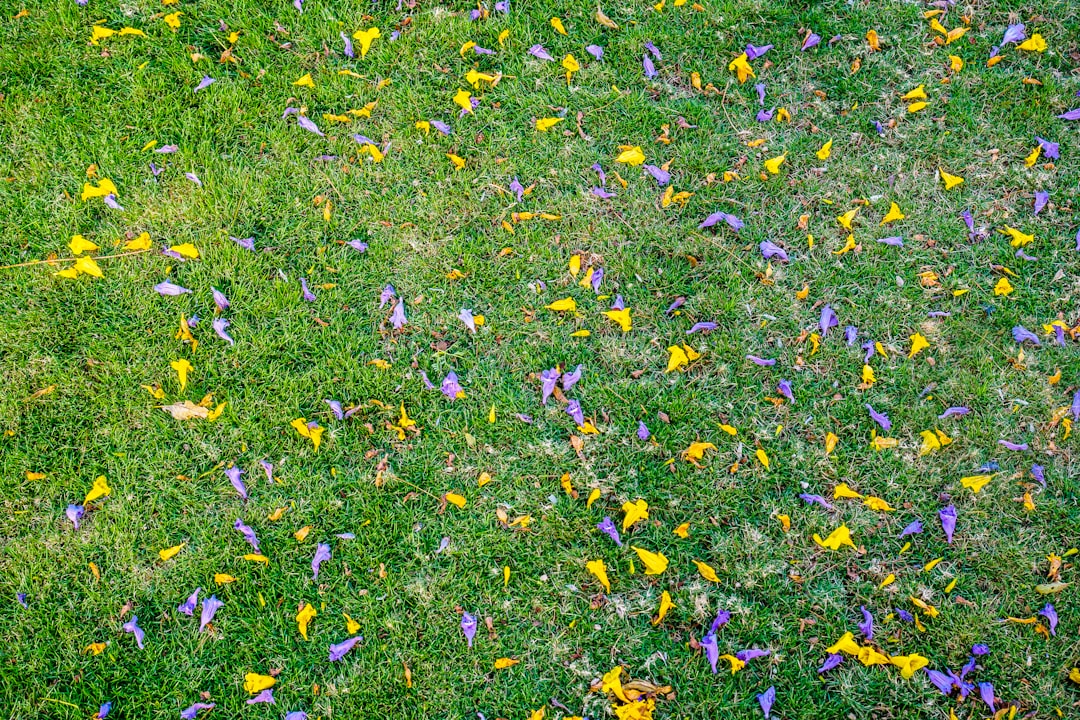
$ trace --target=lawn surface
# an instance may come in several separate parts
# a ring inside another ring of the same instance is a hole
[[[0,266],[46,261],[0,271],[0,717],[87,718],[111,701],[111,718],[175,718],[196,703],[216,704],[199,717],[422,718],[649,718],[763,717],[758,695],[775,688],[774,718],[984,718],[996,711],[1026,717],[1076,716],[1079,618],[1074,582],[1080,469],[1071,423],[1080,413],[1080,255],[1077,251],[1078,123],[1056,117],[1080,106],[1080,7],[1065,0],[976,2],[926,16],[939,5],[914,2],[605,2],[606,28],[590,2],[518,1],[473,20],[468,2],[292,3],[0,0]],[[196,588],[224,602],[207,626],[177,609]],[[928,670],[960,673],[976,643],[990,648],[964,676],[971,686],[937,689]],[[744,84],[728,66],[748,44],[772,44]],[[247,704],[246,675],[272,676],[274,704]],[[705,646],[725,655],[767,649],[735,673],[726,657],[712,671]],[[599,678],[621,665],[621,678],[663,686],[600,691]],[[341,36],[378,27],[381,35],[350,59]],[[839,667],[818,673],[843,633],[853,633]],[[665,555],[669,565],[654,575],[634,548]],[[853,542],[831,550],[814,541],[847,528]],[[624,528],[625,504],[642,500],[649,515]],[[1001,39],[1013,23],[1023,23],[1028,51]],[[178,420],[161,408],[186,401],[199,418]],[[311,562],[320,543],[331,551],[314,581]],[[461,626],[466,612],[479,625],[470,649]],[[596,527],[607,516],[619,529],[622,546]],[[81,196],[108,178],[116,197]],[[301,636],[296,614],[308,605],[317,613]],[[334,663],[329,646],[364,637]],[[225,472],[242,468],[246,501]],[[137,615],[145,649],[123,627]],[[938,513],[958,516],[950,543]],[[464,395],[439,390],[454,372]],[[675,605],[654,625],[663,592]],[[85,500],[99,476],[110,493]],[[602,559],[610,590],[589,569]],[[542,384],[565,375],[544,404]],[[894,202],[905,217],[880,226]],[[234,523],[255,531],[258,553]],[[1042,343],[1014,340],[1019,325]],[[162,295],[161,282],[192,291]],[[836,218],[857,209],[849,231]],[[924,531],[899,537],[917,519]]]

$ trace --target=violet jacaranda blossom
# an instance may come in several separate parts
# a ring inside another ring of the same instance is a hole
[[[201,188],[203,184],[199,177],[194,173],[186,172],[184,177]]]
[[[759,46],[755,46],[751,44],[747,44],[745,50],[748,60],[753,60],[764,55],[774,47],[770,44]]]
[[[17,602],[24,608],[28,608],[27,599],[27,594],[21,592],[17,594]]]
[[[167,281],[155,285],[153,289],[162,296],[178,296],[184,294],[188,294],[192,292],[191,290]]]
[[[313,302],[317,299],[314,293],[312,293],[307,283],[306,278],[301,277],[300,281],[303,299],[308,302]]]
[[[240,238],[229,236],[231,240],[244,249],[251,251],[255,251],[254,242],[254,237]]]
[[[835,312],[828,303],[822,309],[818,325],[822,338],[826,337],[828,329],[839,326],[839,319]]]
[[[810,31],[802,43],[801,50],[803,52],[819,44],[821,40],[820,36]]]
[[[440,554],[445,551],[448,547],[451,541],[450,537],[443,537],[440,541],[439,547],[435,550],[435,554]]]
[[[1002,439],[998,439],[998,444],[1012,451],[1027,451],[1030,446],[1026,443],[1014,443],[1010,441]]]
[[[591,286],[595,293],[599,294],[602,281],[605,275],[604,267],[599,267],[594,270],[590,282]]]
[[[601,187],[593,186],[590,191],[592,195],[601,199],[609,199],[615,196],[615,194]]]
[[[660,52],[656,46],[650,41],[645,41],[644,46],[645,50],[652,54],[656,60],[662,60],[662,56]]]
[[[216,81],[215,79],[209,76],[204,75],[204,76],[194,89],[193,92],[198,92],[208,87]]]
[[[253,547],[256,552],[259,552],[259,542],[253,529],[245,524],[238,518],[234,523],[234,529],[235,529],[241,532],[247,542]]]
[[[1043,466],[1033,463],[1030,469],[1032,475],[1045,489],[1046,485],[1045,473]]]
[[[1026,31],[1024,23],[1017,23],[1008,26],[999,45],[1003,46],[1007,44],[1022,42],[1026,37]]]
[[[546,404],[547,400],[553,392],[561,375],[560,371],[556,368],[542,371],[540,375],[542,390],[542,404]]]
[[[821,674],[833,669],[840,665],[843,661],[843,656],[837,653],[837,654],[829,654],[822,666],[817,669],[817,673]]]
[[[582,376],[584,365],[582,364],[578,364],[573,372],[569,373],[564,373],[561,377],[561,383],[564,391],[569,391],[579,382]]]
[[[166,168],[166,166],[161,167],[157,167],[154,162],[150,161],[149,166],[150,170],[156,179]]]
[[[808,504],[817,504],[827,510],[831,510],[835,509],[833,505],[829,503],[827,499],[821,495],[815,494],[802,493],[798,497]]]
[[[623,546],[620,535],[616,526],[610,517],[605,516],[601,522],[596,525],[596,528],[608,535],[619,547]]]
[[[644,74],[648,78],[656,77],[657,73],[653,62],[648,55],[644,55],[642,62]]]
[[[181,720],[195,720],[199,712],[203,710],[207,710],[215,708],[217,704],[211,703],[196,703],[180,712]]]
[[[112,702],[107,702],[100,705],[99,710],[92,718],[95,720],[104,720],[108,716],[111,711],[112,707]]]
[[[790,382],[786,380],[780,380],[777,386],[777,391],[794,405],[795,404],[795,400]]]
[[[980,697],[989,707],[992,713],[994,711],[995,705],[995,697],[993,685],[989,682],[979,682],[978,686]]]
[[[473,314],[471,309],[463,309],[458,314],[457,318],[463,322],[470,331],[474,334],[476,333],[476,326]]]
[[[522,202],[525,190],[524,186],[520,183],[517,177],[515,176],[509,185],[509,190],[513,192],[518,202]]]
[[[865,352],[864,359],[864,364],[868,364],[870,359],[874,356],[875,350],[876,352],[875,344],[872,340],[868,340],[868,341],[860,346]]]
[[[920,534],[923,532],[923,526],[920,519],[916,519],[907,525],[902,531],[899,537],[901,539],[909,535]]]
[[[325,135],[314,122],[305,116],[297,114],[297,122],[298,126],[305,130],[321,137],[325,137]]]
[[[212,595],[208,598],[204,598],[201,607],[199,632],[203,631],[206,626],[212,622],[217,612],[225,603]]]
[[[685,296],[678,296],[668,307],[665,311],[665,315],[671,316],[674,311],[681,307],[685,304],[686,300]]]
[[[246,487],[241,478],[245,472],[237,466],[233,466],[224,471],[232,485],[244,500],[248,500],[248,493]]]
[[[1034,199],[1033,214],[1038,215],[1045,207],[1048,203],[1050,195],[1048,191],[1036,191],[1034,194]]]
[[[396,297],[396,291],[393,286],[388,284],[382,291],[380,295],[380,300],[379,309],[383,308],[388,302]]]
[[[891,420],[883,413],[877,411],[869,404],[864,404],[872,420],[879,424],[884,431],[888,432],[892,426]]]
[[[844,333],[846,344],[849,346],[853,345],[857,339],[858,331],[856,327],[851,325],[845,327]]]
[[[1057,116],[1060,120],[1061,119],[1072,121],[1080,120],[1080,108],[1076,108]]]
[[[759,248],[764,258],[768,260],[774,258],[782,262],[788,262],[789,258],[785,250],[770,241],[766,240],[760,243]]]
[[[736,216],[720,211],[710,214],[698,227],[698,229],[703,229],[717,225],[721,221],[725,222],[731,229],[737,232],[745,226],[744,222]]]
[[[360,253],[366,252],[368,248],[368,244],[359,239],[353,239],[344,243]]]
[[[1011,330],[1015,341],[1019,344],[1023,344],[1025,342],[1029,342],[1036,346],[1041,346],[1041,343],[1036,334],[1028,330],[1021,325],[1017,325]]]
[[[219,312],[222,312],[230,307],[230,304],[226,296],[222,292],[211,286],[213,300]]]
[[[956,527],[957,519],[957,513],[954,505],[949,505],[939,511],[939,519],[948,544],[951,544]]]
[[[134,614],[129,622],[122,624],[122,632],[134,634],[138,649],[144,649],[143,638],[144,640],[144,632],[138,625],[138,618]]]
[[[1037,136],[1034,138],[1042,150],[1046,158],[1051,159],[1059,159],[1059,143],[1053,142]]]
[[[221,317],[213,319],[211,325],[217,336],[231,345],[235,344],[234,339],[225,331],[231,323],[228,319]]]
[[[731,616],[730,612],[719,608],[717,614],[711,624],[709,632],[715,635],[719,629],[730,622]]]
[[[536,44],[529,48],[527,53],[539,59],[549,61],[555,60],[541,44]]]
[[[700,332],[708,332],[714,330],[718,327],[718,324],[714,322],[705,321],[695,323],[690,329],[685,332],[688,336]]]
[[[179,147],[174,144],[166,144],[152,151],[158,154],[170,154],[175,153],[179,151]]]
[[[754,86],[758,96],[759,105],[763,105],[766,94],[766,87],[764,83],[759,83]]]
[[[638,438],[643,441],[648,440],[651,434],[644,422],[639,420],[638,428],[636,433]]]
[[[273,695],[273,688],[267,688],[254,697],[246,700],[246,704],[250,705],[259,704],[276,704]]]
[[[603,48],[594,44],[586,46],[586,51],[591,55],[598,61],[602,59],[604,52]]]
[[[429,379],[426,372],[420,369],[421,378],[425,386],[428,390],[432,390],[436,389],[435,385]]]
[[[938,416],[938,419],[945,419],[956,416],[963,416],[970,413],[970,409],[964,406],[953,406],[946,409],[943,413]]]
[[[750,361],[756,365],[764,367],[774,366],[776,363],[776,359],[767,359],[763,358],[753,355],[746,355],[746,359]]]
[[[331,559],[331,550],[328,544],[320,543],[317,546],[311,565],[313,576],[313,580],[317,580],[319,572],[319,569],[322,563]]]
[[[75,531],[80,528],[79,521],[85,514],[85,508],[81,505],[69,504],[66,509],[65,512],[66,517],[73,523]]]
[[[719,651],[717,639],[715,632],[709,632],[700,640],[700,646],[704,649],[707,660],[709,663],[713,674],[717,674],[717,664],[719,657]]]
[[[871,613],[863,606],[859,606],[864,620],[858,624],[859,630],[867,640],[872,640],[874,635],[873,618]]]
[[[894,608],[895,611],[900,619],[905,622],[909,623],[913,623],[915,618],[911,613],[901,608]]]
[[[775,701],[776,693],[775,686],[770,686],[765,692],[757,695],[757,699],[764,715],[765,720],[769,720],[771,716],[771,711]]]
[[[340,660],[359,642],[363,640],[362,636],[355,636],[344,641],[338,644],[333,644],[329,646],[329,654],[328,658],[330,662],[335,662]]]
[[[1048,629],[1052,636],[1056,636],[1056,628],[1059,622],[1059,618],[1053,605],[1049,603],[1047,603],[1042,610],[1041,609],[1037,614],[1047,619]]]
[[[888,237],[876,239],[876,242],[882,244],[894,247],[903,247],[903,240],[901,236],[892,236]]]
[[[353,45],[348,35],[341,31],[340,37],[343,42],[344,46],[344,53],[347,57],[351,58],[355,58],[355,54]]]
[[[573,418],[578,427],[582,427],[585,421],[582,409],[579,400],[570,400],[565,411],[567,415]]]
[[[336,419],[340,420],[344,419],[344,413],[342,405],[339,401],[331,399],[324,399],[324,401],[330,408],[332,413]]]
[[[103,198],[104,204],[110,208],[115,210],[122,211],[125,209],[118,203],[114,194],[110,193]]]
[[[990,649],[987,645],[983,644],[974,644],[971,649],[972,654],[976,656],[982,656],[986,655],[990,653]]]
[[[269,484],[273,484],[273,471],[274,467],[273,464],[265,460],[259,460],[260,464],[264,470],[267,480]]]
[[[201,591],[201,587],[195,590],[181,605],[177,606],[177,611],[189,616],[193,616],[194,611],[198,604],[198,596]]]
[[[1074,394],[1070,407],[1071,414],[1074,420],[1080,420],[1080,388]]]
[[[748,662],[755,659],[769,656],[772,651],[753,648],[741,650],[735,653],[736,658],[744,662]]]
[[[460,624],[461,629],[466,639],[468,647],[472,648],[473,644],[473,640],[477,630],[477,618],[466,610],[463,614]]]
[[[968,661],[961,669],[957,677],[962,682],[967,674],[971,672],[975,669],[977,662],[977,657],[971,656]],[[949,674],[953,674],[951,670]]]
[[[645,171],[654,178],[661,187],[667,185],[670,181],[670,173],[667,171],[657,166],[645,163],[642,167]]]
[[[404,299],[399,298],[390,317],[390,321],[395,329],[400,330],[403,326],[407,324],[407,320],[404,308]]]
[[[464,391],[459,382],[456,373],[450,370],[441,383],[440,391],[451,401],[461,398],[465,396]]]
[[[948,674],[928,668],[924,668],[930,682],[944,695],[949,695],[953,688],[953,680]]]

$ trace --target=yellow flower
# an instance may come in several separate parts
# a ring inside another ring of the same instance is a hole
[[[639,521],[648,519],[648,503],[641,498],[634,502],[627,502],[623,504],[622,509],[625,514],[622,525],[622,528],[624,532]]]
[[[683,452],[683,456],[688,460],[698,460],[702,459],[706,450],[715,450],[717,449],[715,445],[711,443],[694,442]]]
[[[1033,33],[1032,36],[1017,46],[1018,50],[1042,53],[1046,51],[1047,45],[1044,38],[1038,33]]]
[[[824,541],[817,533],[812,536],[815,543],[824,548],[833,550],[837,550],[846,545],[855,548],[850,532],[845,523],[835,530]]]
[[[111,494],[111,489],[108,484],[106,477],[103,475],[96,478],[90,490],[85,497],[83,505],[86,505],[99,498]]]
[[[276,681],[274,677],[253,673],[249,673],[245,674],[244,689],[250,694],[254,695],[275,685]]]
[[[191,259],[196,259],[200,256],[199,252],[192,243],[185,243],[172,246],[168,249],[184,257]]]
[[[719,583],[720,580],[715,571],[711,566],[703,562],[696,560],[692,560],[702,577],[707,580],[714,583]]]
[[[837,642],[837,643],[826,649],[825,653],[832,654],[842,653],[850,655],[857,655],[860,649],[857,643],[855,643],[851,632],[845,632]]]
[[[176,556],[187,543],[181,543],[181,544],[160,550],[158,553],[159,557],[162,561],[166,561]]]
[[[621,151],[614,161],[632,166],[641,165],[646,160],[642,150],[639,146],[620,146]]]
[[[826,142],[816,151],[816,155],[818,159],[823,161],[828,159],[831,155],[831,149],[833,142],[832,138]]]
[[[193,371],[193,367],[187,359],[181,358],[182,359],[170,363],[170,367],[176,371],[181,390],[185,390],[189,371]]]
[[[663,591],[661,597],[657,617],[653,619],[651,624],[655,626],[659,624],[664,618],[670,609],[674,606],[671,600],[670,595],[667,591]]]
[[[729,661],[731,665],[731,674],[733,675],[745,667],[746,663],[737,657],[729,654],[720,655],[719,659]]]
[[[920,333],[916,332],[909,338],[912,344],[908,354],[908,359],[913,357],[923,350],[930,347],[930,345],[926,338]]]
[[[645,575],[658,575],[663,573],[668,567],[668,559],[661,553],[654,553],[632,545],[632,548],[637,554],[642,563],[645,565]]]
[[[460,107],[467,113],[472,113],[471,94],[466,90],[458,89],[453,99],[453,102]]]
[[[563,299],[557,300],[546,306],[547,309],[559,312],[571,312],[577,310],[576,301],[571,296]]]
[[[740,84],[745,83],[748,79],[756,77],[753,70],[748,61],[747,53],[743,53],[730,62],[728,66],[728,71],[736,73],[738,80]]]
[[[314,82],[310,73],[307,73],[292,83],[295,86],[299,86],[303,87],[314,88],[315,86]]]
[[[459,170],[464,168],[466,164],[466,160],[463,158],[453,153],[447,153],[446,156],[451,162],[456,170]]]
[[[358,30],[353,34],[353,38],[359,41],[360,45],[361,57],[365,57],[370,48],[373,41],[382,36],[378,27],[373,27],[366,30]]]
[[[124,250],[131,251],[138,251],[149,250],[152,246],[152,242],[149,233],[143,232],[134,239],[126,243],[123,247]]]
[[[766,160],[764,164],[765,169],[771,174],[778,174],[780,170],[780,166],[786,161],[786,152],[785,154]]]
[[[1015,289],[1006,277],[1001,277],[996,284],[994,288],[994,296],[1009,296]]]
[[[1026,234],[1016,229],[1009,226],[1004,226],[999,232],[1008,235],[1012,238],[1010,242],[1010,246],[1017,248],[1025,247],[1036,239],[1033,234]]]
[[[901,96],[901,100],[926,100],[928,96],[925,92],[924,85],[920,84],[918,87]]]
[[[564,120],[564,118],[552,117],[547,118],[540,118],[535,121],[535,129],[540,132],[545,132]]]
[[[562,22],[560,18],[556,17],[551,17],[550,22],[551,26],[561,35],[567,35],[567,33]]]
[[[994,476],[991,474],[986,474],[982,475],[974,475],[961,478],[961,485],[966,488],[971,489],[974,493],[978,493],[985,485],[991,481]]]
[[[609,594],[611,590],[610,584],[605,565],[602,559],[596,559],[586,563],[586,569],[597,578]]]
[[[74,255],[80,255],[85,252],[93,252],[99,249],[98,245],[88,240],[82,234],[78,234],[73,236],[69,244],[69,248]]]
[[[889,211],[882,220],[880,224],[882,226],[892,222],[904,219],[906,216],[901,212],[897,203],[893,202],[892,203]]]
[[[939,174],[945,186],[945,190],[950,190],[964,182],[964,178],[949,173],[940,168],[939,169]]]
[[[864,498],[864,505],[874,511],[889,512],[894,511],[894,508],[889,505],[886,500],[873,496],[868,496]]]
[[[843,227],[848,230],[852,230],[852,223],[860,208],[855,208],[843,214],[836,217],[837,222]]]
[[[104,197],[111,194],[117,195],[118,191],[114,183],[107,178],[102,178],[98,181],[98,185],[95,187],[89,183],[84,183],[81,195],[81,200],[84,201],[91,198],[100,197]]]
[[[611,310],[603,312],[605,316],[620,326],[623,332],[627,332],[632,328],[631,310],[627,308],[620,310]]]
[[[180,28],[180,17],[185,13],[181,12],[176,12],[165,15],[163,19],[167,26],[174,31],[174,32]]]
[[[311,605],[306,603],[304,607],[300,611],[296,617],[299,631],[305,640],[309,640],[308,633],[308,624],[317,614],[317,610]]]
[[[834,499],[850,498],[853,499],[860,499],[864,497],[863,495],[853,490],[845,483],[838,483],[834,489]]]
[[[494,662],[494,669],[499,670],[508,668],[513,666],[519,663],[520,661],[516,659],[506,658],[497,658]]]

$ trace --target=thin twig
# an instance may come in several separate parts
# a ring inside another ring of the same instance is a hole
[[[43,264],[51,264],[66,261],[71,261],[78,260],[78,257],[44,259],[9,265],[0,266],[0,270],[32,266]],[[100,260],[119,258],[124,257],[141,254],[149,251],[149,249],[118,254],[92,257],[95,261]]]

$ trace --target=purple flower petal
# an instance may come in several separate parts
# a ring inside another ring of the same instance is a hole
[[[454,371],[449,371],[441,384],[440,390],[446,397],[452,401],[456,400],[464,396],[464,391],[462,387],[459,383],[457,375]]]
[[[553,392],[561,375],[560,371],[556,368],[551,368],[553,369],[541,371],[542,403],[546,405],[547,400]]]
[[[1039,616],[1046,617],[1049,631],[1052,636],[1056,636],[1056,628],[1059,622],[1059,618],[1053,605],[1048,602],[1041,611],[1037,612]]]
[[[603,48],[599,46],[594,44],[590,44],[585,48],[588,53],[594,57],[598,61],[602,59],[604,52]]]
[[[657,76],[657,73],[653,62],[648,55],[644,55],[642,62],[644,74],[648,78],[653,78]]]
[[[889,237],[876,239],[877,243],[888,245],[894,247],[903,247],[903,241],[901,236],[893,236]]]
[[[1060,155],[1059,150],[1059,143],[1053,142],[1036,136],[1035,140],[1042,149],[1043,153],[1047,159],[1059,159]]]
[[[468,612],[464,612],[460,624],[461,629],[467,641],[468,648],[472,648],[473,644],[473,640],[477,630],[477,620],[475,616]]]
[[[1015,341],[1019,344],[1023,344],[1025,342],[1029,342],[1036,346],[1041,346],[1041,343],[1036,334],[1028,330],[1020,325],[1016,325],[1011,331]]]
[[[974,644],[971,649],[972,654],[976,656],[984,656],[990,653],[990,650],[988,646],[984,644]]]
[[[771,651],[753,648],[738,651],[734,654],[736,658],[744,662],[748,662],[755,659],[769,656]]]
[[[916,519],[907,525],[902,531],[899,537],[901,539],[909,535],[920,534],[923,532],[923,526],[920,520]]]
[[[747,44],[745,51],[748,60],[753,60],[764,55],[774,47],[770,44],[761,46],[755,46],[751,44]]]
[[[313,302],[316,300],[316,296],[311,291],[307,283],[306,278],[301,277],[300,281],[302,292],[302,296],[305,301],[309,302]]]
[[[642,167],[645,171],[655,179],[658,184],[662,187],[666,185],[670,182],[670,173],[667,171],[657,166],[645,163]]]
[[[874,635],[874,627],[873,618],[870,612],[863,606],[859,606],[864,620],[858,624],[860,631],[867,640],[872,640]]]
[[[685,331],[688,336],[699,332],[708,332],[714,330],[718,327],[718,323],[706,321],[704,322],[696,322],[689,330]]]
[[[196,174],[190,172],[186,172],[185,177],[190,181],[195,184],[199,187],[203,187],[203,184]]]
[[[810,32],[804,40],[801,49],[803,52],[819,44],[821,40],[820,36],[812,32]]]
[[[561,383],[564,391],[569,391],[579,382],[582,376],[584,365],[582,364],[578,364],[573,372],[569,373],[564,373],[561,377]]]
[[[138,625],[138,618],[134,614],[129,622],[122,624],[122,630],[126,633],[134,634],[137,646],[140,650],[144,649],[144,632]]]
[[[786,380],[780,380],[777,386],[777,391],[786,398],[794,405],[795,404],[795,400],[790,382]]]
[[[118,203],[114,194],[110,193],[103,198],[104,204],[110,208],[115,210],[122,211],[125,209]]]
[[[198,603],[198,598],[201,588],[197,588],[182,604],[177,607],[177,611],[192,617]]]
[[[841,654],[831,654],[830,653],[821,667],[816,670],[819,675],[835,668],[842,663],[844,658]]]
[[[999,439],[998,444],[1012,451],[1027,451],[1030,446],[1026,443],[1015,443],[1003,439]]]
[[[366,252],[368,248],[368,244],[358,239],[353,239],[345,243],[345,244],[357,251],[361,253]]]
[[[333,644],[329,646],[329,662],[335,662],[341,660],[355,645],[363,639],[362,636],[355,636],[344,641],[338,644]]]
[[[565,410],[566,414],[572,417],[578,427],[583,426],[585,421],[582,409],[579,400],[569,400],[567,407]]]
[[[229,236],[232,241],[233,241],[241,247],[247,250],[251,251],[255,251],[254,242],[254,237],[240,238]]]
[[[710,214],[698,227],[698,229],[703,229],[714,226],[723,220],[733,230],[737,232],[746,225],[736,216],[720,211]]]
[[[591,188],[591,194],[599,198],[604,199],[609,199],[615,196],[615,194],[600,187],[595,186]]]
[[[715,635],[720,628],[730,622],[731,617],[730,612],[719,608],[717,614],[711,624],[709,632]]]
[[[204,75],[204,76],[194,89],[193,92],[198,92],[208,87],[216,81],[215,79],[209,76]]]
[[[320,542],[317,546],[311,565],[313,576],[313,580],[317,580],[320,567],[322,563],[331,559],[331,551],[329,545]]]
[[[787,253],[781,248],[770,241],[766,240],[760,243],[759,248],[762,254],[765,259],[771,259],[775,258],[782,262],[788,262],[789,260]]]
[[[344,54],[350,58],[355,58],[354,48],[351,40],[347,34],[341,31],[340,37],[344,44]]]
[[[246,705],[263,704],[276,704],[273,695],[273,688],[267,688],[254,697],[246,700]]]
[[[211,325],[217,336],[231,345],[235,345],[235,342],[231,336],[229,336],[226,330],[230,323],[228,319],[221,317],[213,319]]]
[[[939,511],[939,518],[948,544],[951,544],[956,527],[957,519],[957,513],[954,505],[949,505]]]
[[[264,470],[267,480],[268,484],[273,484],[273,471],[274,465],[265,460],[259,460],[260,464]]]
[[[539,59],[549,61],[554,61],[554,59],[540,43],[530,47],[527,53]]]
[[[609,536],[619,547],[623,546],[620,535],[616,526],[610,517],[606,516],[601,522],[597,524],[597,528]]]
[[[1008,25],[1000,44],[1002,46],[1008,44],[1022,42],[1026,37],[1025,25],[1022,23]]]
[[[209,598],[205,598],[202,602],[199,631],[201,632],[208,624],[212,622],[218,610],[224,605],[223,601],[219,600],[213,594]]]
[[[887,432],[891,429],[892,424],[889,418],[883,413],[874,410],[872,406],[866,403],[865,406],[868,411],[871,418],[880,425],[883,430]]]
[[[980,697],[989,707],[991,712],[994,712],[995,706],[995,697],[993,685],[989,682],[979,682],[978,686]]]
[[[248,496],[247,490],[241,478],[245,472],[237,466],[233,466],[224,471],[233,486],[241,497],[242,499],[247,500]]]
[[[476,334],[476,326],[472,310],[463,308],[456,317],[463,322],[471,333]]]
[[[1043,466],[1033,463],[1030,469],[1032,475],[1045,489],[1046,485],[1045,473]]]
[[[839,319],[835,312],[828,303],[822,309],[818,325],[822,338],[826,337],[828,329],[839,326]]]
[[[245,524],[238,518],[234,523],[234,529],[235,529],[241,532],[247,542],[253,547],[256,552],[260,551],[258,539],[253,529]]]
[[[962,406],[953,406],[946,409],[943,413],[938,416],[938,419],[945,419],[956,416],[963,416],[968,414],[971,412],[969,408]]]
[[[509,185],[509,190],[514,193],[518,202],[522,202],[525,190],[524,186],[520,182],[515,176]]]
[[[219,312],[223,312],[231,306],[226,296],[216,288],[211,287],[213,300]]]
[[[637,430],[637,436],[640,440],[644,441],[648,440],[651,434],[647,427],[643,421],[639,421],[639,424]]]
[[[1080,120],[1080,108],[1077,108],[1057,116],[1060,120],[1061,119],[1072,121]]]
[[[757,695],[757,699],[764,715],[765,720],[769,720],[771,716],[771,711],[775,701],[776,693],[775,686],[770,686],[765,692]]]
[[[85,508],[81,505],[69,504],[66,509],[65,512],[66,517],[73,523],[75,531],[80,528],[79,521],[85,514]]]
[[[432,119],[428,123],[433,127],[439,132],[446,136],[452,135],[452,129],[449,125],[444,122],[437,120]]]
[[[713,674],[717,674],[717,663],[719,659],[719,651],[716,633],[711,631],[702,638],[699,645],[704,649],[707,660],[709,663]]]
[[[817,504],[827,510],[833,510],[835,509],[833,505],[829,503],[827,499],[820,495],[803,493],[798,496],[808,504]]]
[[[1034,194],[1034,199],[1033,214],[1037,215],[1045,208],[1048,203],[1050,195],[1049,191],[1036,191]]]
[[[184,294],[188,294],[192,292],[191,290],[166,281],[167,282],[161,282],[154,286],[154,290],[163,296],[178,296]]]
[[[656,47],[651,41],[645,41],[644,46],[645,50],[652,54],[657,61],[662,60],[662,56],[660,52]]]
[[[944,695],[949,695],[953,688],[953,681],[951,677],[945,673],[927,668],[924,669],[931,683]]]
[[[379,308],[382,309],[388,302],[396,297],[396,291],[392,285],[387,285],[382,291],[380,295],[380,301]]]
[[[759,83],[754,86],[758,96],[759,105],[763,105],[766,94],[766,85],[763,83]]]
[[[395,306],[390,318],[391,323],[395,329],[400,330],[407,322],[404,309],[404,299],[399,299]]]
[[[203,710],[207,710],[215,708],[217,704],[211,703],[196,703],[180,712],[181,720],[195,720],[199,712]]]
[[[847,346],[852,346],[856,342],[858,331],[856,327],[850,325],[845,327],[844,333]]]
[[[757,112],[756,117],[756,121],[760,123],[764,123],[769,122],[773,119],[775,112],[775,108],[774,108],[767,111],[763,109]]]
[[[298,125],[303,129],[324,138],[325,135],[312,120],[302,115],[298,115],[297,120]]]

